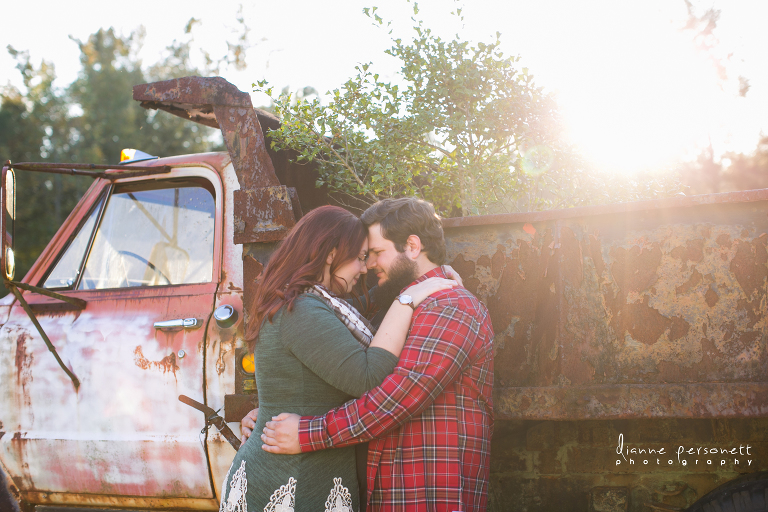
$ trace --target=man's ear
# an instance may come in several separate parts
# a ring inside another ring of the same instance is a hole
[[[336,248],[334,248],[328,255],[326,262],[330,266],[333,262],[336,252]]]
[[[406,240],[404,250],[405,253],[410,259],[415,260],[420,254],[423,249],[420,239],[417,235],[411,234]]]

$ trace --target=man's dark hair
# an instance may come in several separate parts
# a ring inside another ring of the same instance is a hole
[[[446,255],[445,242],[441,221],[431,203],[415,198],[400,198],[398,199],[385,199],[371,206],[362,214],[361,219],[366,228],[379,222],[383,237],[393,242],[398,252],[404,252],[407,239],[410,235],[418,236],[430,261],[435,264],[440,265],[444,263]]]

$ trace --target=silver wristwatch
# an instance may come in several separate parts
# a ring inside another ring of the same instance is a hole
[[[411,296],[406,294],[402,294],[398,296],[397,295],[396,300],[400,302],[400,304],[407,305],[411,307],[415,311],[416,307]]]

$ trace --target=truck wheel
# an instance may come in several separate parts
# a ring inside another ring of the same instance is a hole
[[[0,511],[19,512],[19,506],[9,487],[9,482],[3,470],[0,468]]]
[[[768,472],[760,472],[739,477],[720,486],[710,492],[694,503],[686,512],[768,512]]]

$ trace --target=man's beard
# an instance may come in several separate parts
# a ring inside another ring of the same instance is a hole
[[[388,309],[395,299],[400,293],[402,289],[409,285],[418,278],[417,265],[415,261],[411,260],[404,254],[399,254],[392,263],[389,270],[386,274],[387,278],[385,282],[380,284],[376,290],[375,295],[376,304],[383,310]]]

